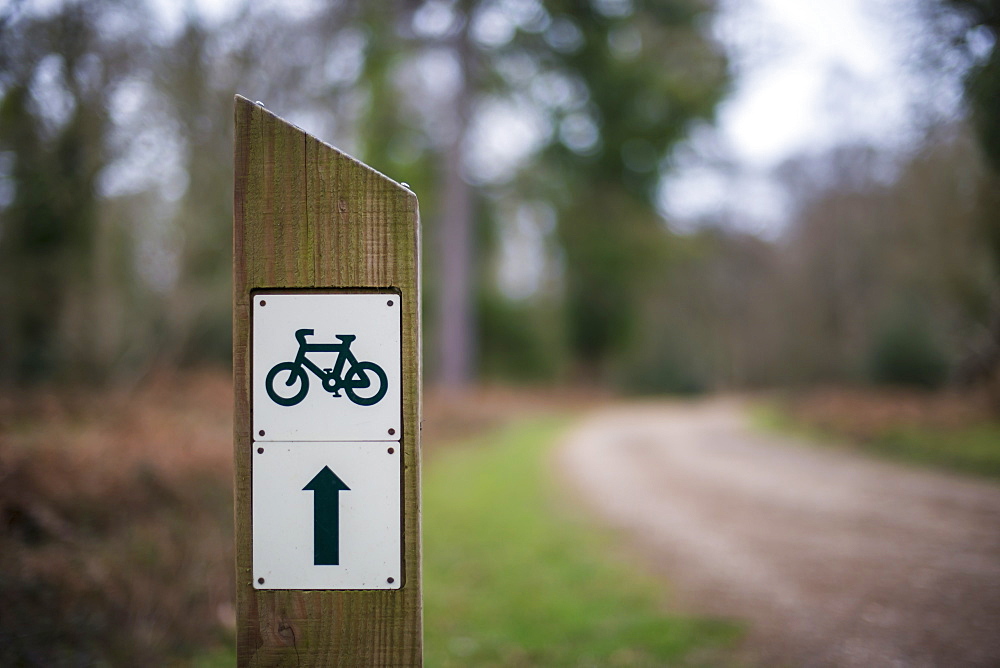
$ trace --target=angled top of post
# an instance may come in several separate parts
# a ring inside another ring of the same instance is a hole
[[[373,173],[403,191],[415,195],[408,186],[398,182],[386,175],[340,149],[322,140],[284,118],[267,109],[261,101],[254,102],[239,94],[235,94],[234,99],[238,114],[239,107],[243,106],[255,108],[281,122],[294,128],[307,137],[342,156],[356,165],[360,168]]]
[[[412,250],[419,234],[408,228],[419,224],[417,196],[408,188],[340,150],[307,133],[245,97],[235,95],[235,182],[234,219],[239,233],[233,237],[237,246],[234,289],[297,288],[349,287],[356,288],[403,287],[412,271],[407,263],[417,262]]]

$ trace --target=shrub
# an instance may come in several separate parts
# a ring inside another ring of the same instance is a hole
[[[927,388],[938,388],[946,381],[948,370],[948,361],[943,347],[934,335],[928,318],[923,311],[911,305],[895,310],[876,334],[871,349],[869,368],[872,380],[878,384],[913,386]]]

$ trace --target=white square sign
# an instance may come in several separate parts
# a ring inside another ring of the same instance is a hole
[[[253,445],[253,584],[256,589],[398,589],[402,586],[401,523],[400,501],[401,455],[397,443],[258,442]]]
[[[259,293],[253,296],[253,376],[253,438],[258,441],[392,441],[401,438],[401,296],[395,293],[361,294]]]

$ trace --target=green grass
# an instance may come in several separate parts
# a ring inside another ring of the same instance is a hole
[[[871,447],[877,453],[907,460],[920,464],[939,466],[957,471],[1000,479],[1000,423],[985,423],[950,429],[922,429],[914,427],[899,427],[887,430],[871,441]]]
[[[175,668],[231,668],[236,665],[237,660],[235,646],[226,646],[228,647],[213,649],[193,658],[190,662],[179,662],[175,664]]]
[[[791,413],[776,401],[759,401],[749,405],[748,411],[751,425],[759,431],[775,433],[812,440],[829,441],[833,439],[833,434],[820,430],[794,418]]]
[[[481,439],[438,452],[425,469],[423,498],[424,542],[425,645],[427,666],[623,666],[720,665],[740,632],[733,624],[665,615],[663,586],[610,557],[615,551],[609,534],[591,528],[557,498],[546,457],[565,424],[558,420],[524,422]]]
[[[823,443],[853,444],[861,451],[922,466],[939,468],[996,479],[1000,479],[1000,421],[982,422],[956,427],[932,427],[913,425],[888,425],[872,435],[861,438],[837,429],[823,429],[796,419],[789,411],[774,403],[756,405],[751,412],[752,422],[760,429],[788,434]]]

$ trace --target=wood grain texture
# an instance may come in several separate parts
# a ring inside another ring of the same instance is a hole
[[[237,95],[235,103],[234,276],[233,294],[235,418],[234,427],[238,666],[422,666],[422,606],[420,566],[419,437],[421,384],[418,202],[413,192],[273,115],[260,106]],[[272,289],[331,290],[398,290],[402,296],[403,466],[403,587],[398,590],[348,591],[255,590],[252,585],[251,466],[251,301],[254,291]]]

